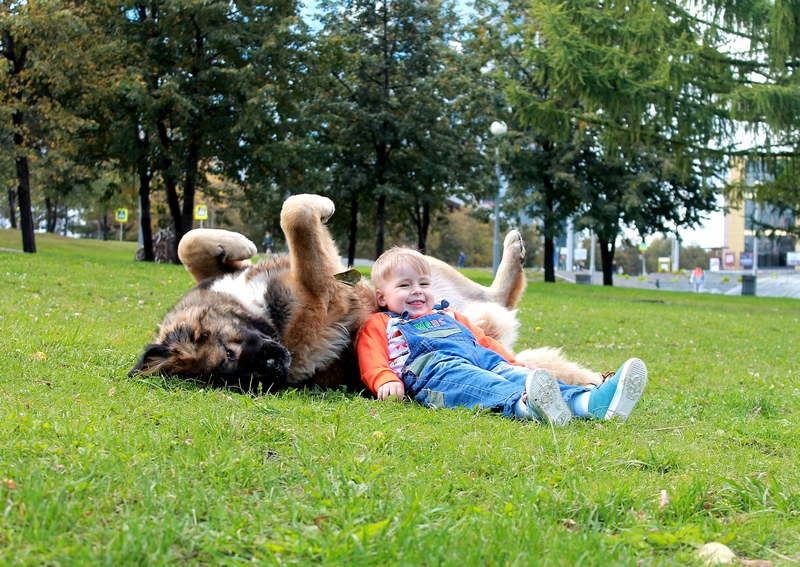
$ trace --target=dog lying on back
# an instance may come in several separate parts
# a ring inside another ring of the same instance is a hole
[[[198,380],[217,387],[231,387],[247,391],[263,391],[307,385],[362,390],[354,347],[357,332],[377,307],[374,290],[367,280],[356,278],[350,281],[325,223],[335,211],[332,200],[318,195],[295,195],[286,200],[281,211],[281,226],[287,239],[289,254],[273,256],[254,265],[250,260],[257,252],[255,245],[239,233],[204,228],[191,231],[180,241],[178,256],[197,283],[164,317],[154,342],[147,346],[130,374],[160,373]],[[517,337],[518,323],[513,309],[525,288],[523,268],[524,248],[519,232],[513,231],[505,239],[503,259],[491,288],[476,284],[445,263],[430,257],[434,296],[447,299],[455,310],[461,311],[487,333],[510,349]],[[517,355],[531,368],[545,367],[567,383],[599,383],[600,376],[567,361],[554,349],[535,349]]]

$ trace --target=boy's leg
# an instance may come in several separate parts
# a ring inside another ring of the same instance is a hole
[[[514,417],[514,406],[521,398],[524,387],[504,379],[497,374],[480,368],[457,358],[439,356],[435,362],[429,363],[420,379],[426,382],[424,387],[414,395],[414,400],[430,407],[460,407],[475,408],[473,407],[501,409],[505,417]]]
[[[527,406],[536,413],[536,417],[540,420],[561,427],[565,426],[571,419],[572,413],[562,397],[560,392],[559,383],[552,374],[543,369],[537,369],[530,372],[526,380]]]
[[[587,416],[599,419],[610,419],[616,416],[625,422],[640,398],[647,383],[647,372],[645,364],[637,358],[632,358],[625,362],[615,375],[598,387],[590,390],[582,400],[577,396],[569,403],[574,413],[579,414],[583,413],[576,407],[582,402],[586,405]]]
[[[523,415],[517,410],[517,416],[526,419],[534,419],[560,426],[564,426],[570,421],[572,414],[561,391],[564,388],[576,388],[582,391],[589,389],[582,386],[567,386],[560,382],[549,372],[543,369],[536,369],[532,371],[524,367],[515,366],[504,361],[494,367],[492,371],[508,381],[522,386],[526,393],[526,397]]]

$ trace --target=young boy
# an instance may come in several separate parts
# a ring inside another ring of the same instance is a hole
[[[373,266],[372,275],[379,306],[387,311],[373,314],[358,338],[357,350],[362,380],[381,401],[395,395],[400,401],[406,395],[424,405],[434,407],[481,407],[501,410],[504,416],[538,420],[560,426],[567,424],[573,415],[588,418],[609,419],[616,415],[625,421],[641,395],[648,379],[644,362],[635,358],[627,360],[614,376],[598,387],[573,386],[559,382],[545,369],[532,370],[516,365],[512,354],[460,314],[447,308],[447,301],[435,306],[429,264],[419,252],[406,248],[393,248],[382,255]]]

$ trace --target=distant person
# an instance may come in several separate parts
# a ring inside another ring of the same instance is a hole
[[[266,254],[271,254],[273,245],[273,238],[270,231],[266,231],[264,236],[263,243],[264,250]]]
[[[459,256],[458,261],[458,266],[459,268],[463,268],[465,263],[466,258],[466,254],[462,251]]]
[[[574,417],[596,419],[627,418],[638,401],[647,382],[645,363],[635,357],[626,361],[618,371],[598,387],[566,385],[544,369],[531,370],[516,363],[512,354],[459,313],[447,308],[446,300],[436,305],[431,284],[430,265],[420,253],[408,248],[392,248],[378,258],[373,267],[372,274],[378,304],[383,311],[373,314],[366,324],[357,341],[357,351],[362,380],[381,402],[395,396],[400,401],[406,396],[427,407],[478,407],[502,411],[504,417],[532,420],[564,426]]]
[[[703,291],[705,282],[705,274],[703,269],[698,265],[693,271],[690,279],[694,286],[694,292],[700,293]]]

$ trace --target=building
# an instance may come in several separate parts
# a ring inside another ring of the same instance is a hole
[[[738,270],[752,269],[754,256],[757,252],[757,268],[764,269],[794,266],[800,246],[799,240],[782,229],[794,223],[790,212],[782,211],[768,205],[759,207],[751,200],[752,192],[744,190],[745,199],[744,203],[725,202],[728,211],[725,216],[724,232],[723,269]],[[770,176],[759,163],[748,161],[731,168],[731,183],[739,183],[744,181],[744,188],[753,187],[762,181],[769,180]],[[754,229],[755,221],[778,228],[774,232],[770,231],[765,235],[763,230],[757,240]]]

